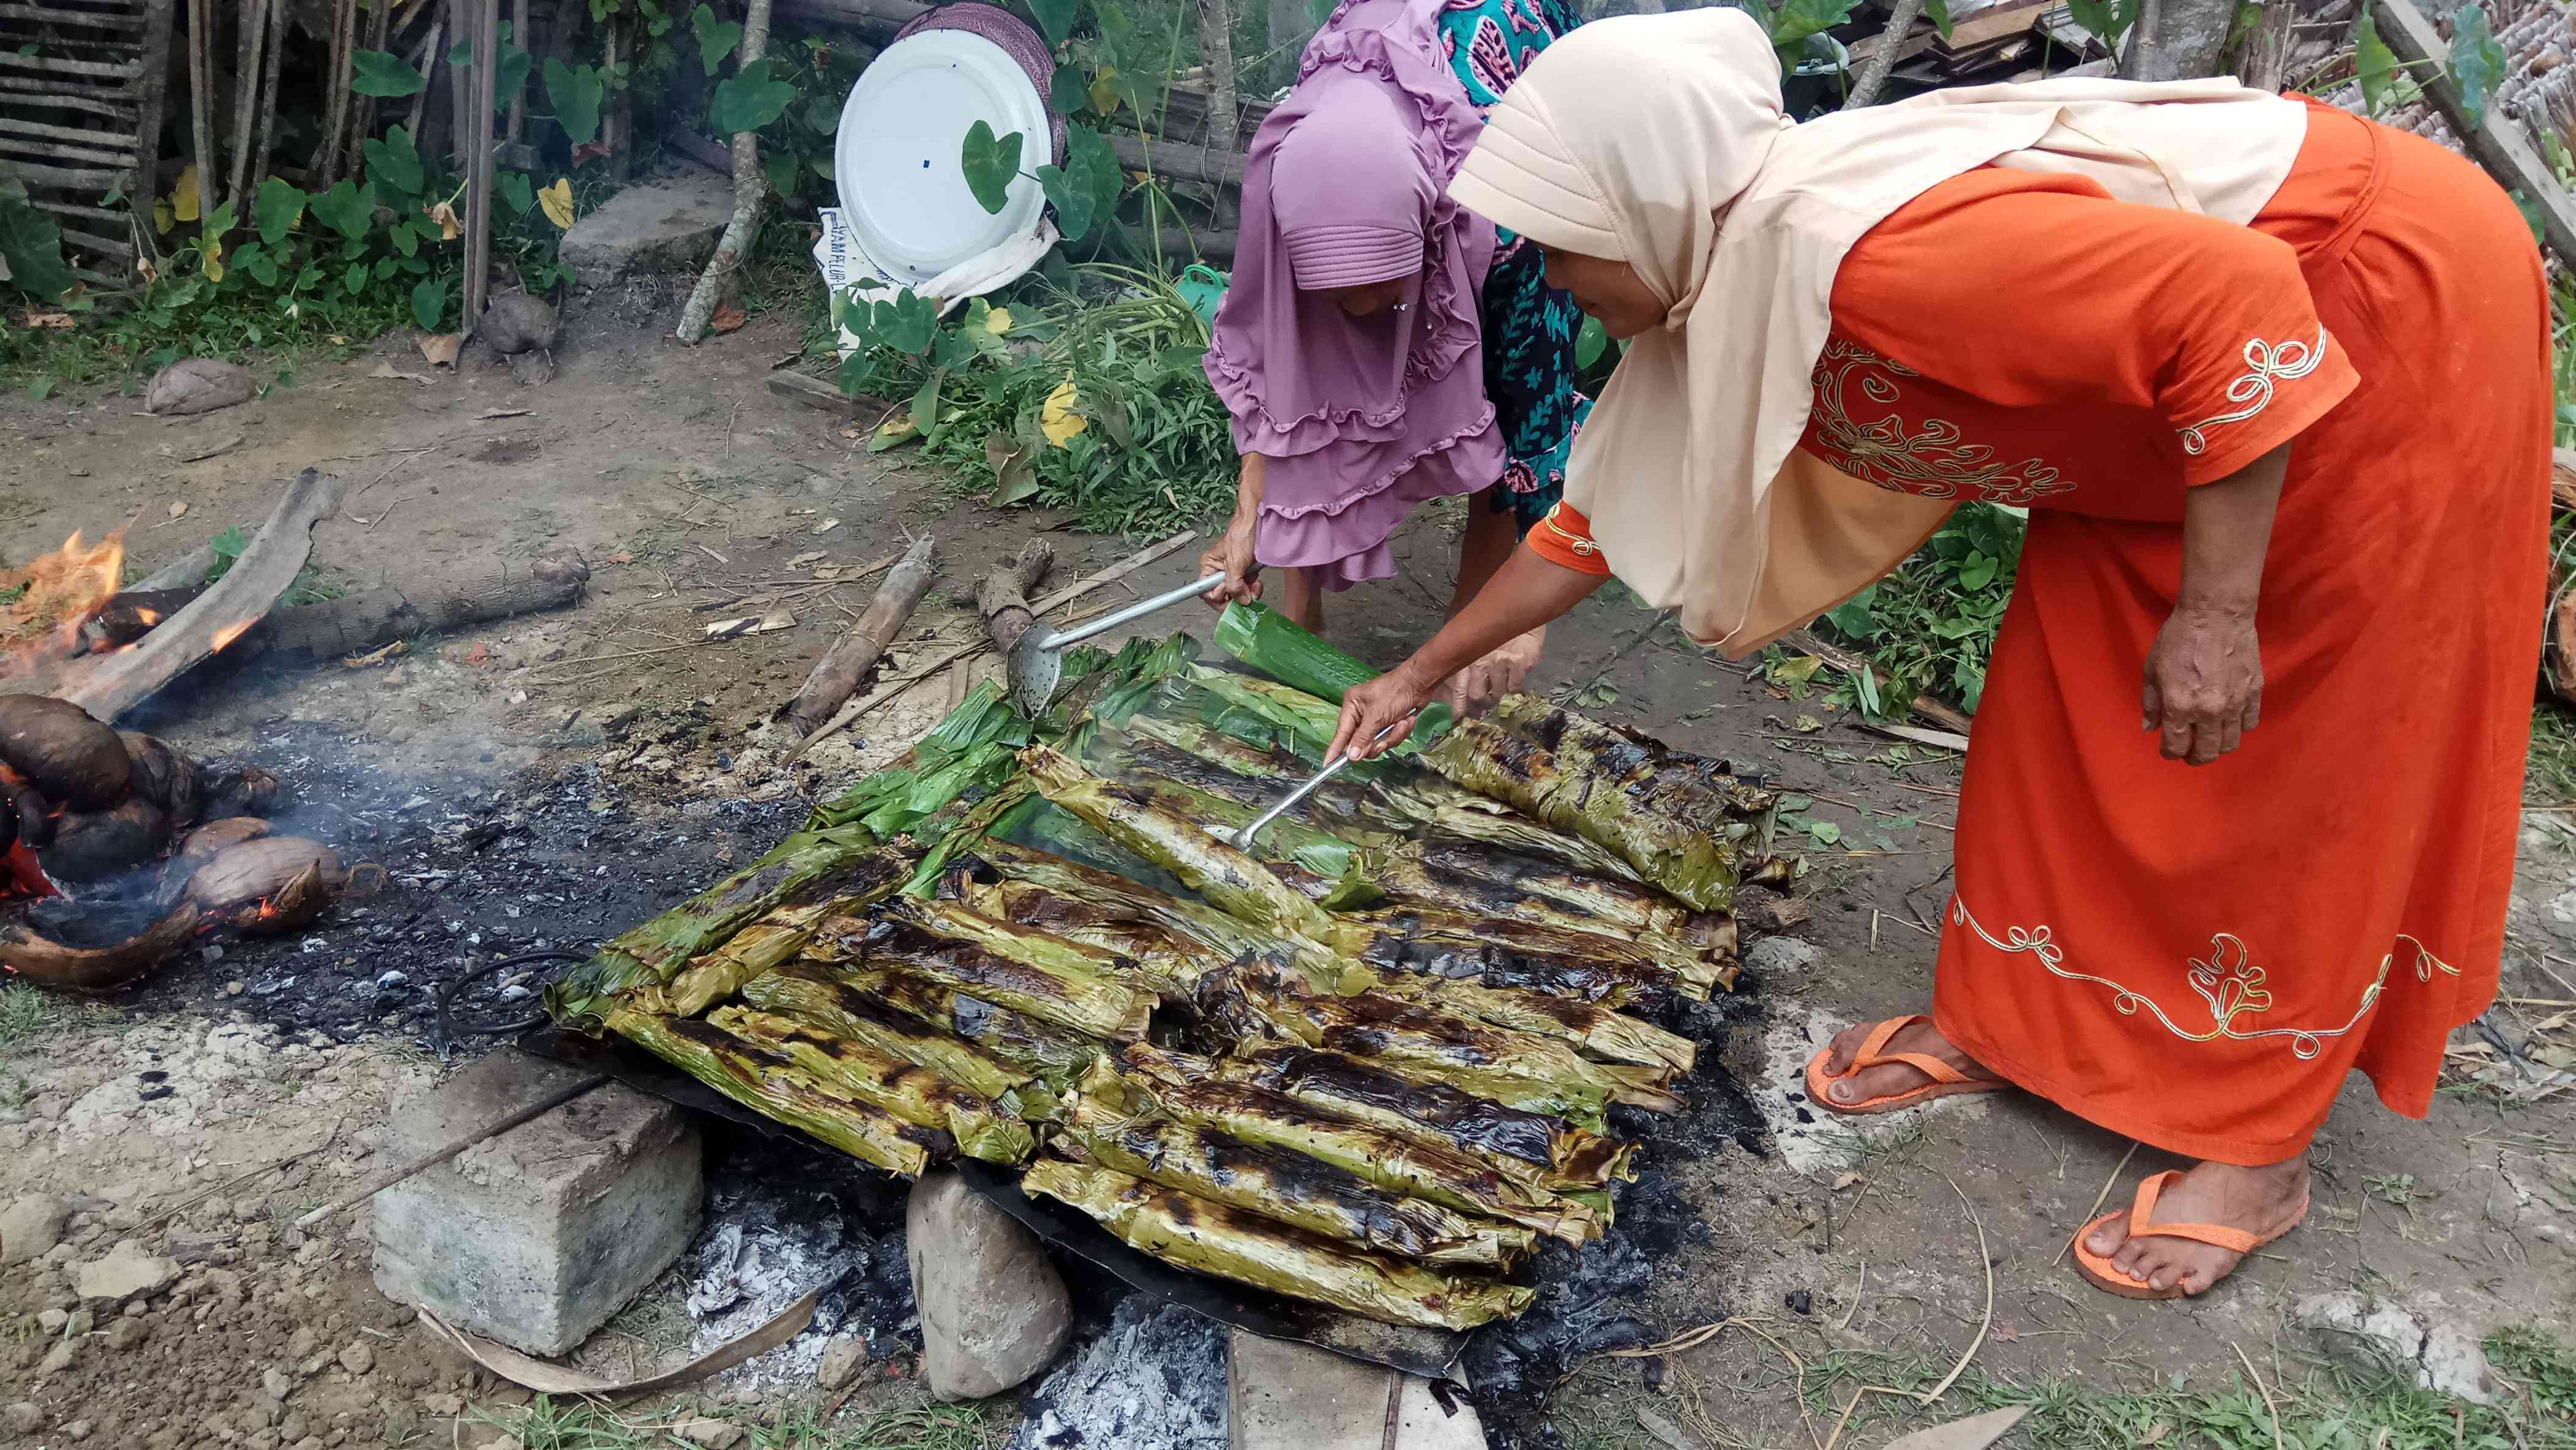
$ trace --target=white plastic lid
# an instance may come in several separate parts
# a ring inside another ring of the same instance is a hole
[[[870,260],[897,282],[919,286],[1037,226],[1045,207],[1042,187],[1026,174],[1010,183],[1002,212],[986,213],[965,182],[960,163],[965,135],[978,119],[990,125],[997,136],[1023,133],[1022,171],[1030,172],[1049,157],[1049,115],[1044,97],[1008,53],[992,41],[963,30],[938,29],[910,35],[882,51],[862,74],[845,103],[836,140],[835,175],[845,221]]]

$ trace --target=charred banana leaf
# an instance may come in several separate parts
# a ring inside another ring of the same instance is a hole
[[[907,901],[868,920],[835,916],[817,933],[827,958],[855,967],[888,964],[992,1003],[1090,1036],[1131,1041],[1142,1037],[1155,1000],[1148,994],[1097,972],[1099,953],[1045,934],[1009,927],[950,903]]]
[[[1040,793],[1121,845],[1160,865],[1217,908],[1251,923],[1313,940],[1328,921],[1327,911],[1252,856],[1216,840],[1187,817],[1153,802],[1150,792],[1105,781],[1055,750],[1039,745],[1021,753],[1022,762]]]
[[[1245,1084],[1214,1080],[1213,1063],[1171,1052],[1147,1058],[1155,1077],[1123,1075],[1104,1060],[1084,1080],[1082,1096],[1114,1112],[1159,1115],[1246,1141],[1290,1150],[1340,1168],[1381,1187],[1463,1212],[1500,1219],[1576,1245],[1599,1237],[1603,1223],[1595,1210],[1452,1150],[1432,1146],[1362,1122],[1329,1116],[1298,1100]]]
[[[814,1076],[779,1057],[704,1022],[655,1016],[613,1006],[604,1016],[606,1029],[639,1045],[755,1112],[800,1130],[859,1159],[892,1172],[916,1177],[934,1160],[950,1157],[955,1145],[945,1132],[905,1122],[861,1099],[835,1083]]]
[[[1630,1146],[1547,1115],[1514,1109],[1445,1084],[1412,1082],[1355,1058],[1306,1048],[1281,1046],[1256,1050],[1215,1062],[1216,1077],[1270,1090],[1326,1112],[1365,1122],[1415,1141],[1467,1154],[1509,1175],[1557,1190],[1602,1189],[1614,1178],[1629,1177]],[[1152,1048],[1129,1049],[1130,1062],[1146,1068]]]
[[[1121,976],[1156,993],[1167,1003],[1187,1001],[1205,972],[1224,962],[1194,944],[1178,940],[1162,928],[1142,920],[1108,921],[1107,913],[1022,881],[975,887],[963,899],[978,912],[1020,925],[1034,927],[1112,955],[1125,963]]]
[[[602,1016],[618,993],[669,983],[692,959],[721,948],[740,929],[790,898],[822,899],[841,894],[867,895],[894,857],[878,854],[876,838],[862,827],[847,825],[793,834],[757,862],[705,892],[608,942],[594,957],[546,989],[545,1004],[559,1023],[579,1023]]]
[[[1461,1331],[1518,1313],[1534,1296],[1530,1289],[1367,1256],[1228,1206],[1180,1193],[1101,1167],[1045,1158],[1032,1166],[1022,1181],[1023,1190],[1055,1198],[1089,1215],[1131,1246],[1180,1267],[1338,1308],[1382,1322]]]
[[[932,1071],[992,1101],[1001,1111],[1031,1121],[1055,1118],[1061,1107],[1057,1090],[1030,1070],[937,1028],[885,1000],[851,986],[810,963],[791,963],[752,979],[740,989],[743,1000],[758,1009],[884,1052]],[[1067,1060],[1059,1068],[1069,1082],[1078,1077],[1079,1061]]]
[[[1642,768],[1636,774],[1611,768],[1619,757],[1604,749],[1593,736],[1611,734],[1523,696],[1506,697],[1492,717],[1461,723],[1422,759],[1458,785],[1504,801],[1555,828],[1587,839],[1623,857],[1645,879],[1699,911],[1731,911],[1737,864],[1735,846],[1721,834],[1726,820],[1723,800]]]
[[[963,1154],[1005,1164],[1024,1163],[1035,1150],[1035,1138],[1027,1123],[994,1102],[908,1060],[794,1020],[739,1006],[726,1006],[709,1015],[707,1024],[756,1046],[902,1121],[947,1132]]]
[[[1071,1093],[1109,1044],[958,990],[954,987],[890,962],[857,969],[813,962],[810,958],[797,967],[817,966],[838,982],[883,1001],[1040,1080],[1061,1099]]]
[[[1707,956],[1731,982],[1737,942],[1731,915],[1691,911],[1671,899],[1625,878],[1572,871],[1557,862],[1485,845],[1432,841],[1406,844],[1381,856],[1379,880],[1391,898],[1446,907],[1479,918],[1503,918],[1544,928],[1612,937],[1637,944],[1639,952],[1667,962],[1679,955]]]
[[[1052,1142],[1070,1156],[1375,1252],[1432,1263],[1500,1269],[1528,1254],[1536,1241],[1531,1229],[1464,1215],[1431,1203],[1381,1189],[1344,1170],[1296,1152],[1245,1142],[1224,1133],[1165,1120],[1128,1117],[1089,1097],[1080,1097]]]
[[[1657,959],[1647,949],[1618,939],[1503,920],[1481,919],[1446,909],[1397,907],[1337,916],[1325,943],[1385,975],[1410,974],[1532,990],[1613,1007],[1659,1007],[1676,994],[1704,998],[1714,966],[1687,954],[1674,966]]]
[[[666,994],[674,1015],[695,1017],[716,1003],[732,996],[743,984],[797,955],[812,938],[819,922],[838,911],[864,909],[865,897],[781,908],[745,927],[715,952],[697,959],[675,977]]]
[[[1696,1044],[1674,1033],[1600,1005],[1521,987],[1495,987],[1472,981],[1431,982],[1420,977],[1395,977],[1381,982],[1374,992],[1475,1022],[1563,1042],[1595,1062],[1640,1066],[1670,1074],[1688,1072],[1695,1061]]]
[[[1008,881],[1033,887],[1102,912],[1107,919],[1149,922],[1227,962],[1252,960],[1279,967],[1298,966],[1307,956],[1328,964],[1329,956],[1320,946],[1295,944],[1273,932],[1254,927],[1204,903],[1187,901],[1045,851],[1002,839],[988,839],[977,846],[977,856]]]

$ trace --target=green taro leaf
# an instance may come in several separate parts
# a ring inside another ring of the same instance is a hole
[[[2484,128],[2487,104],[2504,78],[2507,64],[2505,53],[2492,30],[2483,4],[2472,2],[2455,11],[2450,66],[2459,91],[2463,117],[2472,133]]]
[[[1953,18],[1947,0],[1925,0],[1924,13],[1934,24],[1937,32],[1945,41],[1951,38],[1953,27]]]
[[[421,237],[409,220],[398,220],[389,228],[388,236],[398,252],[406,258],[416,256]]]
[[[881,301],[873,305],[873,329],[883,345],[909,355],[920,356],[930,348],[936,330],[938,310],[935,303],[915,292],[905,289],[897,293],[891,302]]]
[[[10,283],[41,302],[56,302],[77,283],[64,258],[60,226],[30,200],[23,185],[12,176],[0,192],[0,257],[5,259]]]
[[[2366,107],[2374,116],[2381,114],[2393,100],[2399,68],[2397,58],[2379,34],[2369,5],[2365,3],[2356,22],[2356,71]]]
[[[925,436],[932,432],[938,420],[941,387],[947,374],[944,368],[934,368],[928,378],[916,393],[910,405],[910,418],[916,431]]]
[[[1079,242],[1089,233],[1093,219],[1094,205],[1091,189],[1077,180],[1066,169],[1051,165],[1041,165],[1035,173],[1047,198],[1054,208],[1058,228],[1067,243]]]
[[[411,96],[422,91],[427,83],[422,73],[398,57],[385,51],[355,50],[352,57],[353,75],[351,89],[358,95],[382,98]]]
[[[2139,0],[2070,0],[2070,12],[2076,23],[2110,48],[2116,50],[2121,39],[2135,23]]]
[[[1072,31],[1080,13],[1080,0],[1029,0],[1029,9],[1041,28],[1050,47],[1062,44]]]
[[[366,140],[363,146],[370,182],[381,183],[381,189],[401,198],[417,197],[426,183],[426,174],[409,131],[399,125],[389,128],[384,138]]]
[[[800,168],[797,157],[788,152],[772,152],[763,160],[770,191],[783,198],[793,198],[800,178]]]
[[[355,181],[344,179],[334,184],[327,192],[310,198],[309,207],[314,216],[354,243],[368,233],[373,223],[375,200],[373,180]]]
[[[264,286],[275,287],[281,279],[277,263],[258,242],[248,242],[234,249],[227,261],[229,266],[252,277]]]
[[[698,43],[702,71],[711,77],[723,59],[730,54],[741,39],[744,27],[738,22],[720,20],[709,4],[699,3],[692,14],[692,29]]]
[[[525,173],[507,170],[496,172],[495,181],[498,196],[515,215],[525,215],[534,204],[534,189],[530,177]]]
[[[1071,62],[1062,62],[1057,65],[1051,80],[1049,95],[1049,106],[1056,114],[1071,116],[1087,108],[1089,101],[1090,76],[1082,67]]]
[[[305,211],[308,199],[304,191],[272,175],[261,183],[253,203],[253,219],[262,241],[273,247],[283,242]]]
[[[502,57],[496,78],[496,107],[505,110],[511,98],[521,94],[533,68],[534,58],[530,53],[515,46],[505,44],[502,48]]]
[[[989,213],[997,214],[1007,205],[1009,185],[1018,175],[1024,135],[1016,131],[998,139],[989,123],[979,119],[968,129],[962,145],[960,163],[964,178],[979,205]]]
[[[436,332],[445,313],[448,297],[448,284],[443,278],[429,278],[415,285],[410,295],[413,318],[424,331]]]
[[[1822,33],[1848,20],[1858,4],[1858,0],[1786,0],[1772,16],[1770,37],[1775,46],[1787,46],[1802,42],[1811,36]]]
[[[772,62],[766,58],[755,62],[716,86],[710,105],[710,125],[718,135],[728,136],[747,131],[756,131],[777,120],[798,95],[794,84],[772,78]]]
[[[573,146],[588,144],[598,137],[605,83],[593,67],[572,67],[551,56],[544,63],[543,73],[547,95],[557,121]]]
[[[354,296],[366,289],[375,274],[369,265],[363,262],[351,264],[343,279],[343,289],[345,293]]]

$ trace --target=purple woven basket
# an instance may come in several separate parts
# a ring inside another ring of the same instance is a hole
[[[962,30],[997,44],[1022,69],[1042,97],[1050,97],[1055,67],[1054,55],[1038,31],[1000,6],[976,0],[959,0],[924,12],[901,27],[894,38],[897,43],[917,33],[932,30]],[[1065,159],[1067,136],[1065,120],[1049,106],[1051,161],[1059,165]]]

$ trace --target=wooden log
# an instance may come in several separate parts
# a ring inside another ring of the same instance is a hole
[[[1029,540],[1017,558],[995,567],[978,588],[977,608],[996,651],[1006,656],[1034,622],[1034,613],[1027,592],[1041,583],[1053,562],[1053,547],[1044,539]]]
[[[192,666],[233,641],[265,615],[301,571],[310,554],[312,528],[337,510],[338,481],[311,468],[299,474],[224,577],[135,647],[101,659],[68,678],[61,689],[48,690],[108,724]]]
[[[933,7],[918,0],[777,0],[778,13],[804,21],[852,29],[881,41],[890,39],[901,27]]]
[[[883,413],[889,404],[871,399],[855,399],[843,394],[831,382],[783,367],[767,375],[767,390],[788,401],[855,419],[872,418]]]
[[[1227,187],[1240,187],[1248,158],[1243,152],[1154,141],[1140,135],[1117,134],[1110,137],[1122,169],[1147,172],[1164,181],[1196,182]]]
[[[0,20],[29,21],[48,25],[92,28],[112,30],[148,31],[149,17],[116,12],[83,10],[66,7],[24,4],[0,4]]]
[[[447,632],[521,614],[569,606],[581,598],[591,577],[582,555],[567,546],[542,551],[527,561],[495,561],[459,579],[388,583],[371,590],[273,612],[245,637],[238,649],[284,653],[310,659],[332,659],[358,654],[419,634]]]
[[[499,18],[500,0],[469,0],[476,7],[470,36],[473,58],[470,113],[465,125],[467,185],[465,227],[465,268],[460,332],[471,336],[480,322],[488,296],[498,97],[497,73],[500,61]]]
[[[2245,31],[2237,71],[2248,87],[2278,93],[2284,89],[2298,15],[2294,0],[2264,0],[2259,21]]]
[[[2563,263],[2576,267],[2576,201],[2557,182],[2556,173],[2518,123],[2490,103],[2483,126],[2472,129],[2463,110],[2461,95],[2448,70],[2449,45],[2432,23],[2407,0],[2383,0],[2376,9],[2378,31],[2409,77],[2415,79],[2470,155],[2509,191],[2517,191],[2537,207],[2545,240]]]
[[[237,19],[236,65],[233,79],[235,99],[231,137],[234,150],[229,173],[230,180],[222,195],[245,221],[249,212],[243,203],[249,175],[262,48],[271,0],[243,0]]]
[[[935,576],[933,562],[934,540],[926,535],[914,542],[904,557],[889,572],[853,629],[818,661],[786,713],[800,733],[812,733],[829,721],[879,659],[913,612]]]
[[[214,144],[212,136],[212,102],[209,87],[212,6],[209,0],[190,0],[190,22],[187,40],[187,62],[191,93],[191,118],[198,205],[201,219],[211,211],[214,170]]]

